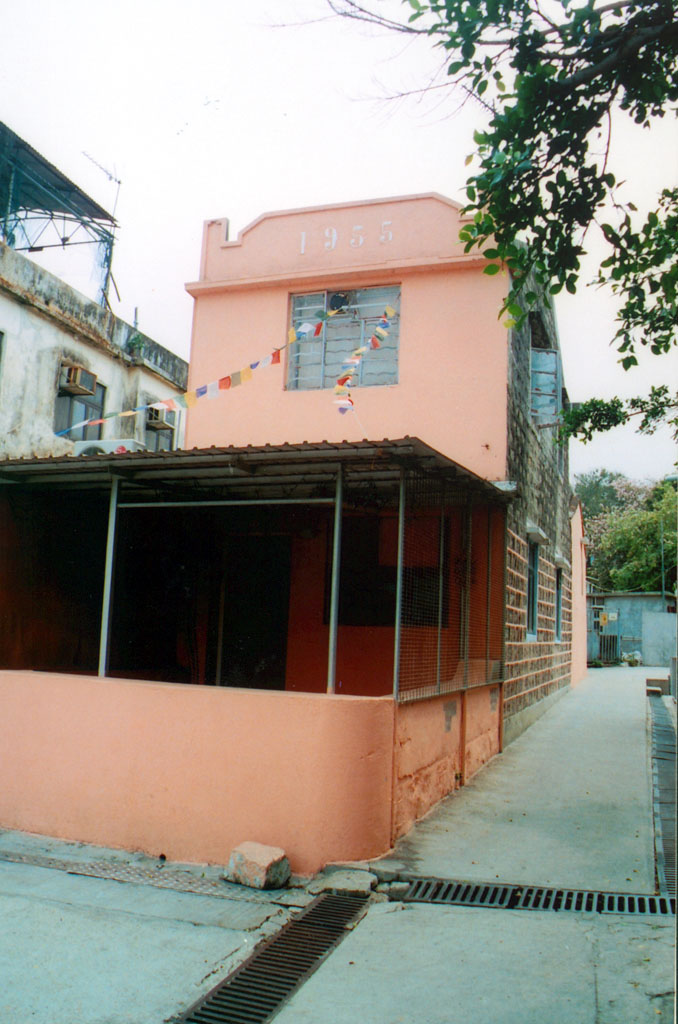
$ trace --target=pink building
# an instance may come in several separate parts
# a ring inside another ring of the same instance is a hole
[[[329,860],[368,858],[382,853],[440,798],[460,786],[585,671],[585,601],[580,514],[570,509],[566,451],[554,444],[555,422],[566,397],[553,318],[547,304],[534,311],[522,329],[507,330],[496,317],[508,280],[483,273],[484,259],[462,253],[459,206],[436,194],[266,214],[231,241],[224,220],[206,223],[199,281],[187,286],[195,299],[186,452],[6,462],[0,482],[2,608],[9,626],[0,638],[0,688],[9,711],[0,738],[18,768],[0,800],[0,825],[164,853],[174,859],[225,861],[233,845],[247,838],[285,846],[296,871],[313,871]],[[74,573],[68,551],[86,552]],[[36,517],[22,515],[29,494]]]

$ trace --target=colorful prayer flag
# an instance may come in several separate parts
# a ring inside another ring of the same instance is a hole
[[[240,377],[241,375],[241,383],[244,383],[252,379],[252,369],[248,366],[241,370]]]
[[[218,384],[220,390],[226,390],[230,389],[231,385],[231,379],[230,374],[219,379]]]

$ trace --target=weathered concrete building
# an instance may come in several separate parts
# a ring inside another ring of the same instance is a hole
[[[0,636],[0,689],[6,714],[0,721],[0,743],[14,769],[0,792],[0,824],[163,853],[174,859],[224,861],[245,837],[286,848],[294,870],[311,872],[329,860],[361,859],[382,853],[440,798],[461,785],[585,672],[585,563],[579,507],[571,508],[566,452],[552,441],[564,394],[557,337],[546,305],[518,332],[505,329],[496,317],[508,282],[457,241],[462,220],[459,205],[435,194],[266,214],[230,242],[223,219],[206,224],[200,278],[189,286],[195,305],[189,390],[179,404],[188,409],[186,452],[7,461],[0,476],[0,617],[11,624]],[[54,545],[39,524],[56,517],[69,532],[69,545]],[[51,571],[36,603],[35,590],[45,565]]]
[[[102,423],[76,427],[82,420],[101,418],[114,411],[127,411],[185,391],[188,364],[137,330],[0,241],[0,459],[69,454],[93,447],[103,451],[175,448],[182,443],[184,426],[179,413],[168,413],[159,418],[155,411],[107,419]]]

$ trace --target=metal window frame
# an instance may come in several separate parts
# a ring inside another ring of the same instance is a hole
[[[304,342],[297,343],[297,350],[289,355],[286,376],[286,389],[293,391],[303,391],[330,390],[336,381],[325,384],[327,346],[327,320],[324,320],[320,335],[309,340],[320,344],[320,356],[315,383],[311,384],[299,383],[298,358],[301,353],[301,346]],[[294,299],[301,299],[318,295],[318,305],[322,296],[322,311],[327,314],[330,295],[342,290],[339,288],[327,288],[323,290],[294,293],[290,294],[289,325],[293,328],[295,320],[303,318],[294,314]],[[400,298],[400,285],[388,283],[381,285],[368,285],[363,288],[354,288],[345,290],[366,292],[392,289]],[[356,342],[355,347],[363,347],[368,341],[366,326],[367,317],[360,317],[360,337]],[[383,384],[367,385],[368,386],[391,386],[398,383],[398,365],[397,358],[394,370],[394,379]],[[364,364],[361,360],[358,372],[358,385],[364,385]],[[399,344],[400,340],[398,335],[397,351],[399,352]]]

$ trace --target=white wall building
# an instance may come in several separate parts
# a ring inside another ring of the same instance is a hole
[[[97,425],[72,429],[62,437],[56,435],[84,419],[105,417],[109,412],[129,410],[178,395],[186,390],[187,363],[0,241],[0,458],[35,457],[76,453],[94,447],[108,451],[182,448],[184,428],[180,411],[146,410],[132,416],[111,418]]]

